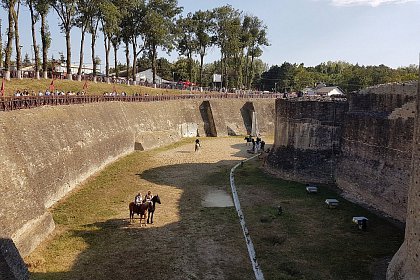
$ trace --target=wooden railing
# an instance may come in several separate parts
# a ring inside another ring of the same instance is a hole
[[[237,94],[224,93],[220,94],[193,94],[171,95],[134,95],[126,96],[118,95],[114,96],[98,95],[69,95],[47,96],[31,96],[9,97],[0,97],[0,111],[7,111],[23,109],[27,109],[44,106],[70,105],[75,104],[80,104],[104,102],[116,101],[125,102],[151,102],[176,100],[199,99],[222,99],[226,98],[231,99],[268,99],[279,98],[280,94]]]

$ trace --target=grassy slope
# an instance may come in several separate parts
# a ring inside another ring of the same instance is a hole
[[[5,81],[5,96],[12,96],[14,92],[18,90],[22,91],[27,89],[30,93],[33,89],[36,94],[40,91],[46,92],[44,91],[49,88],[52,79],[42,79],[38,80],[34,79],[24,79],[20,80],[16,79],[12,79],[11,81]],[[156,89],[148,87],[140,86],[130,86],[118,84],[115,84],[115,88],[118,93],[123,92],[123,91],[130,95],[135,93],[146,94],[144,93],[153,94],[158,94],[165,93],[163,94],[176,93],[183,93],[179,90],[172,90]],[[76,92],[83,91],[84,81],[54,80],[55,89],[65,92],[70,91]],[[114,88],[114,84],[100,83],[94,83],[89,81],[88,84],[87,94],[102,94],[105,92],[112,92]]]

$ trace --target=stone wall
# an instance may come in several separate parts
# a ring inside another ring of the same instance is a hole
[[[414,100],[417,87],[415,84],[393,84],[377,86],[348,95],[348,102],[329,99],[310,100],[306,99],[278,100],[276,106],[275,143],[272,151],[267,158],[271,169],[285,178],[305,182],[335,182],[347,198],[369,205],[390,216],[401,221],[405,220],[409,180],[415,106]]]
[[[344,122],[340,161],[337,166],[336,179],[338,187],[344,191],[344,195],[351,199],[361,202],[373,207],[390,216],[401,221],[405,221],[409,180],[414,118],[415,109],[414,100],[417,87],[413,84],[395,84],[379,86],[367,89],[358,93],[349,94],[349,111]]]
[[[47,209],[64,196],[77,185],[106,165],[135,150],[145,150],[171,143],[180,139],[186,126],[197,127],[198,135],[205,136],[205,121],[200,110],[201,100],[176,101],[133,103],[111,102],[106,103],[49,107],[42,107],[28,110],[0,112],[0,188],[2,192],[0,199],[0,237],[12,239],[22,256],[29,254],[54,228],[54,222]],[[256,105],[263,126],[262,133],[272,135],[275,127],[271,121],[274,117],[274,100],[225,100],[213,99],[208,101],[211,121],[219,135],[228,135],[230,130],[238,134],[247,134],[240,108],[247,102],[252,102]]]
[[[278,99],[276,102],[276,118],[274,147],[268,157],[268,162],[272,169],[283,177],[291,180],[309,182],[315,182],[332,183],[333,175],[337,163],[342,131],[342,127],[345,113],[348,109],[347,102],[345,99],[318,98],[300,98],[298,99]]]
[[[409,186],[406,223],[405,240],[403,244],[392,260],[388,268],[387,275],[388,280],[404,280],[420,279],[420,90],[417,94],[415,123],[411,165],[410,168],[411,174],[411,178]]]

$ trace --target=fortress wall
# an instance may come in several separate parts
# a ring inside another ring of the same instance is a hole
[[[181,128],[187,126],[196,127],[200,135],[205,135],[203,119],[199,108],[203,100],[134,103],[111,102],[105,103],[37,108],[28,110],[0,112],[0,188],[2,192],[0,199],[0,238],[12,238],[21,255],[28,255],[55,227],[50,213],[46,209],[64,196],[78,184],[108,164],[133,151],[137,147],[141,150],[149,149],[171,143],[181,138]],[[208,101],[215,117],[214,123],[218,131],[226,131],[221,135],[226,135],[227,127],[235,127],[239,133],[244,132],[244,124],[240,110],[247,101],[242,99],[234,100],[214,100]],[[274,120],[274,99],[250,101],[258,105],[262,117]],[[273,134],[274,127],[267,124],[265,128],[266,133]]]
[[[369,205],[400,221],[405,221],[410,173],[410,167],[414,124],[415,104],[414,100],[417,88],[415,84],[392,84],[378,86],[366,89],[358,93],[349,94],[349,110],[344,123],[340,162],[337,167],[336,176],[337,185],[347,197]]]
[[[273,148],[268,157],[268,162],[272,169],[283,177],[292,180],[307,182],[319,182],[330,183],[332,179],[332,173],[337,161],[337,155],[340,147],[341,131],[344,115],[347,110],[347,104],[346,100],[340,99],[313,99],[304,98],[300,99],[278,99],[276,102],[276,113],[275,140]]]
[[[415,279],[419,279],[420,275],[420,90],[417,94],[416,106],[416,110],[411,164],[410,168],[411,174],[408,193],[407,214],[406,223],[405,238],[404,242],[392,260],[388,267],[387,274],[387,280],[400,280],[404,279],[408,280]]]
[[[349,105],[344,102],[338,103],[328,99],[310,100],[304,98],[289,100],[276,100],[276,120],[274,149],[268,157],[270,168],[284,178],[306,182],[336,182],[346,197],[373,207],[390,216],[401,221],[405,220],[410,172],[410,168],[414,122],[416,84],[394,84],[378,86],[348,95]]]

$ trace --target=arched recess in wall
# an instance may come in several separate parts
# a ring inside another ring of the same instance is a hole
[[[199,107],[201,116],[203,121],[205,134],[206,134],[206,137],[217,137],[217,133],[213,115],[211,107],[210,101],[206,100],[208,101],[203,101]]]
[[[242,118],[248,135],[251,134],[252,134],[253,130],[253,118],[255,118],[255,109],[253,103],[254,102],[247,102],[242,106],[241,110],[240,108]],[[255,124],[257,122],[255,121],[254,121]]]

